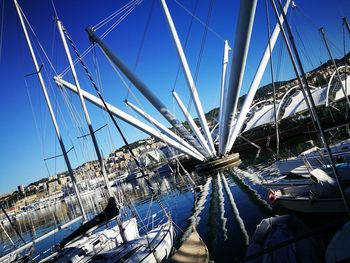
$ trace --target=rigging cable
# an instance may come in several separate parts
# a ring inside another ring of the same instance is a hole
[[[142,176],[145,180],[153,195],[156,199],[160,207],[165,213],[168,217],[170,219],[169,215],[168,214],[160,201],[159,197],[158,196],[147,178],[144,170],[141,166],[129,144],[120,127],[108,107],[101,93],[91,75],[85,63],[80,56],[80,55],[73,41],[66,30],[64,30],[64,32],[73,49],[85,71],[87,75],[90,80],[92,85],[102,102],[112,121],[116,128],[117,128],[118,132],[122,138],[123,141],[139,169],[140,169]]]
[[[154,10],[154,6],[155,0],[152,0],[151,9],[150,7],[150,12],[148,12],[148,16],[146,21],[145,28],[143,34],[141,38],[141,43],[137,52],[135,64],[133,68],[133,71],[136,72],[137,66],[138,66],[141,55],[143,48],[147,32],[148,32],[149,27],[152,15]],[[127,100],[129,93],[129,91],[128,90],[126,97]],[[131,87],[131,83],[130,81],[129,87]]]
[[[211,0],[210,3],[208,12],[207,17],[205,22],[205,26],[203,34],[201,41],[200,49],[197,62],[196,67],[194,78],[194,82],[196,83],[198,79],[199,72],[201,63],[202,61],[205,44],[207,37],[209,25],[209,23],[211,16],[215,0]],[[189,102],[187,108],[189,112],[192,104],[193,98],[192,92],[191,95],[189,99]]]
[[[173,1],[177,4],[183,9],[191,16],[198,21],[201,25],[206,26],[204,22],[192,13],[184,6],[179,2],[176,0]],[[210,27],[208,27],[208,30],[212,33],[219,39],[224,43],[225,42],[225,38],[220,35],[220,34],[215,31]]]
[[[99,29],[109,22],[113,19],[132,4],[134,4],[132,3],[140,0],[135,0],[137,1],[131,1],[127,4],[121,8],[116,11],[105,19],[100,22],[93,27],[95,30]],[[92,50],[93,46],[89,45],[80,55],[81,58],[83,58]],[[70,66],[67,66],[62,72],[59,76],[63,76],[67,74],[70,70]],[[77,58],[73,61],[73,65],[76,65],[79,61],[79,59]],[[106,19],[110,17],[112,18],[107,21],[105,21]],[[118,24],[119,25],[121,21],[119,21]],[[116,26],[118,25],[114,25],[114,29]],[[126,16],[122,18],[125,19],[126,17]],[[109,35],[109,32],[108,33]]]
[[[130,1],[120,8],[104,19],[102,20],[94,26],[92,27],[96,30],[100,29],[102,27],[119,15],[128,8],[136,2],[139,0],[132,0],[134,1]]]
[[[278,118],[276,110],[276,90],[274,77],[273,64],[272,51],[271,47],[271,43],[270,38],[271,38],[270,25],[270,21],[268,9],[268,4],[267,0],[265,0],[265,4],[266,16],[268,39],[268,43],[270,58],[270,70],[271,78],[273,93],[273,98],[274,118],[275,123],[276,141],[276,155],[278,159],[279,157],[279,135]]]
[[[0,62],[1,64],[2,50],[3,39],[4,25],[4,16],[5,4],[5,0],[3,0],[2,11],[1,16],[1,20],[0,35]]]
[[[104,39],[109,33],[113,31],[115,27],[119,25],[128,15],[134,11],[136,7],[142,3],[142,0],[137,0],[139,1],[135,1],[135,3],[116,21],[101,35],[101,39]]]
[[[195,16],[193,15],[192,16],[191,20],[187,31],[184,45],[184,49],[185,51],[188,43],[189,36],[192,28],[192,27]],[[176,86],[176,85],[180,71],[181,67],[180,62],[178,63],[178,67],[174,83],[173,88],[174,91]],[[195,14],[197,10],[198,4],[199,1],[197,0],[195,3],[192,13]]]

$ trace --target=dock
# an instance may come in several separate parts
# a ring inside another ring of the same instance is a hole
[[[175,253],[175,254],[164,262],[168,263],[208,263],[210,259],[209,258],[209,252],[205,244],[195,229],[193,231],[185,241]]]

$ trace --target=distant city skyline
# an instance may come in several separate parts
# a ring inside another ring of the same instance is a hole
[[[15,191],[17,187],[66,170],[62,157],[45,161],[43,160],[61,153],[36,75],[23,77],[35,71],[14,6],[12,1],[2,0],[0,6],[5,8],[0,22],[3,21],[2,43],[0,61],[0,77],[2,89],[0,117],[1,123],[1,177],[0,193]],[[193,116],[197,117],[181,70],[176,82],[176,78],[179,62],[159,1],[145,0],[121,23],[104,39],[116,54],[120,55],[130,68],[134,68],[137,61],[136,72],[180,120],[184,120],[180,111],[173,102],[171,92],[174,87],[179,95],[190,108]],[[74,168],[90,160],[96,160],[90,138],[77,139],[77,137],[88,133],[77,96],[67,91],[70,102],[74,107],[74,111],[68,110],[62,95],[51,79],[54,75],[63,71],[68,64],[54,21],[55,12],[49,0],[18,1],[55,69],[51,69],[37,43],[36,38],[32,37],[38,57],[43,59],[43,72],[67,149],[74,147],[69,154]],[[235,30],[239,1],[214,1],[209,26],[215,33],[208,31],[199,69],[197,65],[204,27],[194,18],[185,51],[193,76],[197,77],[196,84],[205,112],[219,106],[219,92],[223,46],[223,42],[226,38],[232,48],[234,45]],[[316,67],[329,59],[318,30],[322,25],[325,29],[335,57],[343,57],[343,42],[342,17],[350,17],[350,2],[345,0],[331,1],[295,1],[297,8],[289,11],[288,15],[306,71]],[[58,15],[81,52],[89,46],[88,38],[84,28],[94,25],[127,3],[129,1],[74,1],[63,0],[54,2]],[[96,54],[98,65],[94,65],[91,51],[85,58],[97,80],[101,79],[101,88],[107,101],[135,117],[122,101],[127,98],[141,107],[168,127],[171,127],[148,102],[131,86],[138,100],[128,91],[100,50],[96,47]],[[241,94],[246,94],[267,42],[265,7],[265,1],[258,1],[252,36]],[[121,139],[105,113],[91,104],[87,103],[94,128],[97,129],[107,123],[109,126],[96,133],[105,157],[113,150],[123,146]],[[295,77],[286,52],[280,37],[273,54],[277,80],[287,80]],[[167,1],[183,46],[185,44],[192,17],[173,0]],[[149,136],[118,120],[122,127],[127,138],[131,142]],[[211,1],[206,0],[197,5],[195,16],[206,22]],[[91,93],[95,94],[80,65],[76,65],[82,87]],[[179,1],[177,1],[193,12],[198,1]],[[260,87],[270,82],[270,73],[267,67]],[[277,21],[270,6],[271,31]],[[347,34],[345,51],[349,52],[350,38]],[[107,26],[96,31],[98,35],[102,35]],[[69,72],[63,78],[73,83]],[[142,43],[142,51],[138,60],[137,55]]]

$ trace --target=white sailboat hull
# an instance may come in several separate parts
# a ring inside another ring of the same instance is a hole
[[[289,174],[292,170],[305,165],[305,160],[314,168],[318,168],[325,164],[329,164],[328,156],[323,149],[314,148],[310,150],[306,151],[295,157],[277,161],[276,164],[281,174]],[[341,157],[342,162],[350,162],[350,139],[346,140],[331,146],[330,148],[335,160],[340,159]]]

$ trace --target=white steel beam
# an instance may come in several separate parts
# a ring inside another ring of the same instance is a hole
[[[270,52],[268,44],[266,45],[265,51],[261,60],[258,68],[251,85],[249,90],[247,94],[236,123],[235,126],[230,127],[231,131],[229,141],[227,145],[226,152],[230,151],[237,137],[241,131],[243,125],[257,90],[259,86],[270,57]],[[280,32],[280,28],[277,22],[270,39],[271,51],[272,51],[275,45]],[[291,1],[287,0],[287,1],[284,7],[284,11],[287,12],[289,6]],[[284,20],[281,14],[279,18],[283,25]]]
[[[221,125],[223,121],[224,111],[224,100],[226,92],[227,92],[225,88],[226,82],[225,84],[227,70],[227,66],[229,58],[229,52],[231,49],[229,45],[227,39],[224,44],[223,61],[222,68],[221,87],[220,98],[219,117],[218,124],[219,122],[219,141],[222,136],[223,130],[223,125]]]
[[[207,152],[207,153],[210,157],[214,157],[215,155],[211,150],[208,145],[205,139],[197,126],[194,121],[191,115],[181,100],[178,95],[174,90],[172,93],[181,110],[186,118],[187,121],[190,127],[193,132],[197,137],[199,141],[202,146]]]
[[[92,28],[88,28],[87,31],[91,40],[96,43],[97,43],[100,48],[104,54],[130,81],[147,99],[151,103],[185,139],[195,147],[199,151],[204,155],[205,151],[197,141],[174,115],[170,111],[147,85],[141,81],[141,79],[133,72],[128,67],[119,57],[114,54],[104,42],[97,36]]]
[[[167,19],[168,25],[173,37],[174,42],[177,50],[186,79],[190,92],[191,92],[195,107],[205,136],[209,144],[211,151],[215,154],[216,152],[212,138],[209,129],[201,103],[199,97],[191,72],[185,55],[178,35],[173,21],[165,0],[161,0],[162,5],[165,15]]]
[[[154,118],[132,103],[127,100],[124,100],[125,104],[137,113],[155,126],[163,133],[178,143],[189,149],[189,150],[198,155],[201,155],[194,147],[189,144],[184,140],[173,132],[158,121]]]
[[[223,133],[220,139],[219,150],[220,154],[224,154],[226,153],[225,149],[228,142],[229,130],[234,122],[237,108],[238,100],[242,83],[250,41],[256,7],[257,0],[241,0],[240,3],[239,14],[236,28],[235,41],[232,56],[234,60],[232,64],[229,83],[227,91],[227,96],[225,96],[225,105],[224,116],[222,125]]]
[[[195,154],[187,148],[165,135],[160,133],[160,132],[146,124],[138,120],[132,116],[124,112],[112,105],[108,103],[106,103],[109,110],[113,115],[122,120],[142,131],[148,134],[157,138],[178,150],[190,156],[199,160],[200,161],[204,161],[205,158],[201,155]],[[106,110],[101,100],[95,96],[89,93],[82,89],[81,90],[82,96],[87,100],[102,109]],[[54,77],[54,79],[58,84],[63,86],[67,88],[76,93],[78,92],[76,86],[58,77]]]

